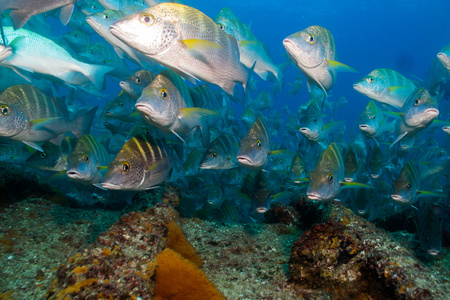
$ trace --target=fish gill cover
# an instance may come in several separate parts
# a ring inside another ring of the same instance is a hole
[[[278,298],[303,297],[439,298],[446,290],[437,282],[434,288],[410,279],[419,271],[434,273],[438,280],[447,280],[448,272],[437,275],[439,267],[447,268],[450,225],[449,139],[450,129],[450,68],[448,1],[306,1],[258,1],[52,0],[41,6],[29,0],[0,0],[0,87],[1,233],[5,278],[12,278],[15,259],[24,253],[32,254],[31,248],[21,244],[39,221],[71,224],[72,220],[59,210],[61,205],[86,217],[79,238],[68,244],[71,250],[91,247],[89,266],[81,265],[58,273],[59,295],[88,295],[90,289],[108,294],[95,262],[95,249],[102,241],[91,244],[120,214],[170,203],[186,221],[182,227],[207,261],[203,268],[225,298]],[[272,284],[249,285],[241,291],[242,278],[230,276],[245,265],[239,258],[251,254],[269,271],[255,275],[257,280],[268,279]],[[408,258],[402,261],[376,242],[377,237],[352,221],[356,215],[378,226],[378,237],[388,244],[390,231]],[[17,298],[38,297],[39,292],[27,287],[28,296],[17,291],[21,281],[1,280],[0,292]],[[138,274],[139,282],[154,282],[155,252]],[[34,265],[41,271],[27,278],[41,278],[46,291],[51,278],[43,261]],[[359,289],[351,279],[342,285],[338,275],[355,273],[355,265],[364,278]],[[151,236],[149,244],[164,245],[165,229]],[[165,193],[176,185],[182,191],[172,202]],[[373,280],[376,287],[371,295],[360,292]],[[76,233],[75,227],[58,232],[56,225],[48,234]],[[113,247],[102,254],[126,256],[121,250]],[[219,275],[225,261],[233,272]],[[133,218],[125,215],[118,223],[129,225]],[[282,284],[289,275],[297,288]],[[62,277],[77,273],[77,282]],[[271,246],[283,255],[270,256]],[[147,294],[126,294],[131,296],[154,295],[151,288]],[[151,227],[162,224],[154,216]],[[90,213],[99,214],[98,225]],[[114,211],[113,218],[102,209]],[[290,275],[286,272],[290,254]],[[395,276],[408,279],[401,283]]]

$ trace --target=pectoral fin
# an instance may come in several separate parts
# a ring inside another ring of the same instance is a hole
[[[366,184],[355,182],[341,182],[341,188],[366,188],[375,189],[375,187]]]
[[[328,60],[329,66],[331,68],[335,70],[335,71],[348,72],[357,72],[357,70],[342,63],[336,61],[330,60]]]

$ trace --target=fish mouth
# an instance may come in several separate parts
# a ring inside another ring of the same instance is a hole
[[[428,115],[434,116],[435,117],[439,115],[439,110],[435,108],[430,108],[426,110],[425,109],[425,114]]]
[[[248,157],[242,156],[238,156],[237,159],[239,163],[246,165],[250,165],[252,162]]]
[[[369,126],[365,124],[361,124],[360,126],[359,124],[359,128],[362,130],[366,130],[370,127]]]
[[[69,178],[74,179],[82,179],[81,175],[78,172],[74,171],[69,171],[69,169],[66,173]]]
[[[322,197],[316,193],[307,193],[307,197],[311,200],[322,200]]]
[[[427,252],[431,255],[435,256],[439,254],[440,252],[440,251],[432,249],[433,250],[428,250]]]
[[[122,89],[128,91],[130,90],[129,84],[127,82],[123,81],[122,80],[119,84]]]
[[[107,111],[106,114],[108,116],[114,117],[115,115],[115,114],[109,111]]]
[[[353,182],[354,181],[353,178],[349,177],[345,177],[344,180],[346,182]]]
[[[5,47],[1,50],[0,51],[0,61],[2,61],[7,58],[12,54],[12,48],[8,46],[3,46]]]
[[[102,188],[112,190],[117,190],[121,188],[117,185],[111,183],[105,182],[100,184]]]
[[[267,208],[263,207],[258,207],[257,209],[256,207],[256,212],[259,213],[265,213],[269,210]]]
[[[375,179],[379,178],[379,175],[377,174],[371,174],[371,177]]]
[[[366,211],[364,210],[358,210],[358,213],[362,215],[366,213]]]
[[[137,103],[136,102],[135,107],[139,112],[141,112],[146,115],[153,115],[155,111],[154,112],[153,108],[145,104]]]
[[[395,201],[400,202],[404,202],[404,198],[400,195],[396,194],[391,194],[391,198]]]
[[[119,28],[120,27],[114,24],[113,24],[111,25],[110,25],[109,29],[112,34],[122,41],[123,41],[124,36],[125,36]]]

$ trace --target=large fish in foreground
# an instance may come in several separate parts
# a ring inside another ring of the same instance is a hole
[[[336,78],[336,71],[355,71],[355,70],[343,64],[336,61],[337,57],[334,39],[330,32],[327,29],[320,26],[311,26],[303,30],[289,36],[284,39],[283,44],[289,55],[300,69],[307,79],[308,86],[311,96],[321,90],[325,97],[334,85]]]
[[[368,188],[374,188],[368,185],[354,182],[344,182],[345,176],[344,163],[340,151],[334,141],[322,154],[318,161],[314,170],[310,172],[309,176],[310,182],[307,191],[308,198],[312,200],[333,200],[339,193],[341,187]]]
[[[387,117],[380,108],[379,109],[372,99],[366,107],[364,111],[360,114],[359,119],[359,128],[362,134],[368,138],[375,139],[379,137],[385,133],[389,131],[393,131],[395,123],[394,121],[391,122],[387,121]]]
[[[30,146],[42,152],[44,151],[37,143],[42,142],[56,138],[60,134],[70,131],[79,138],[83,135],[89,132],[97,107],[91,109],[74,120],[69,120],[64,104],[52,99],[44,94],[38,89],[29,85],[17,85],[9,88],[0,94],[0,136],[12,140],[21,141]]]
[[[261,170],[265,166],[268,161],[268,156],[270,148],[268,133],[264,121],[261,116],[254,123],[249,130],[246,136],[240,142],[240,146],[239,151],[237,155],[237,159],[240,164],[245,167],[254,170]]]
[[[197,9],[184,5],[172,3],[162,3],[128,16],[114,23],[110,27],[111,32],[118,38],[147,57],[169,68],[194,82],[197,78],[217,85],[224,89],[227,93],[232,94],[236,82],[240,82],[245,88],[247,84],[248,75],[246,70],[239,61],[239,51],[236,39],[222,31],[216,23]]]
[[[66,50],[51,40],[33,32],[25,29],[21,29],[15,30],[11,27],[4,27],[5,37],[9,43],[8,45],[12,48],[12,54],[5,59],[0,61],[0,65],[11,68],[24,70],[52,76],[62,81],[67,84],[77,86],[92,82],[98,90],[102,90],[103,88],[105,74],[113,70],[113,67],[91,64],[87,64],[77,60],[70,55]]]
[[[116,190],[144,190],[152,188],[160,184],[169,176],[172,169],[172,162],[167,152],[166,147],[164,142],[149,135],[140,134],[127,141],[115,158],[109,165],[106,173],[101,183],[102,188]]]
[[[61,7],[60,18],[61,22],[65,25],[69,22],[73,11],[74,5],[78,0],[48,0],[42,1],[36,0],[0,0],[0,14],[5,10],[10,9],[14,10],[9,13],[9,15],[12,21],[15,29],[19,29],[27,22],[29,18],[35,15],[50,11]]]
[[[385,68],[380,69],[375,69],[366,76],[356,82],[353,86],[355,90],[379,102],[391,105],[397,108],[401,108],[409,96],[417,87],[415,83],[394,70]]]

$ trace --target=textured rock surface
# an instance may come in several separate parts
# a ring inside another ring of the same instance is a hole
[[[349,210],[334,202],[327,222],[315,225],[301,236],[292,246],[289,269],[291,274],[291,279],[298,284],[298,288],[305,291],[304,297],[312,296],[317,288],[326,289],[329,295],[337,299],[445,299],[450,290],[446,283],[432,275],[428,268],[417,259],[412,251],[401,246],[388,234],[367,221],[356,216]]]

